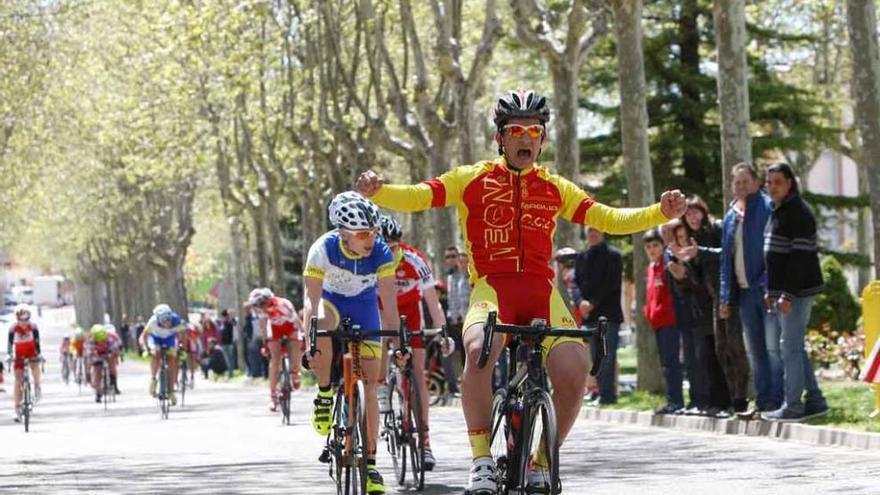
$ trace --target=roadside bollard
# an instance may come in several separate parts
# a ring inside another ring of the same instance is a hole
[[[872,353],[880,335],[880,280],[875,280],[865,287],[862,294],[863,324],[865,339],[865,347],[864,345],[866,359],[865,372],[871,364],[870,360]],[[870,418],[876,418],[880,417],[880,383],[871,383],[870,386],[874,390],[875,410],[871,413]]]

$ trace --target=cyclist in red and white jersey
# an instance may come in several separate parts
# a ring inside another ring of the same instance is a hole
[[[273,412],[277,411],[278,403],[275,393],[282,356],[281,339],[287,336],[290,365],[291,382],[295,390],[300,388],[300,365],[301,361],[303,332],[301,322],[292,303],[287,299],[276,296],[269,288],[257,288],[252,291],[248,300],[248,305],[254,309],[259,319],[260,328],[266,330],[270,354],[269,387],[271,400],[270,409]]]
[[[14,313],[17,320],[9,327],[7,354],[13,358],[13,367],[15,378],[14,397],[15,421],[20,423],[20,412],[22,397],[20,383],[24,378],[25,360],[31,360],[30,364],[36,400],[40,398],[40,369],[37,358],[41,355],[39,330],[36,325],[30,321],[31,314],[29,309],[24,305],[17,305]]]
[[[384,215],[380,219],[382,236],[391,249],[396,262],[395,279],[398,309],[400,315],[406,316],[408,330],[415,332],[424,328],[422,301],[426,303],[433,324],[438,327],[445,324],[445,316],[436,291],[434,276],[423,253],[414,247],[401,241],[403,230],[399,222],[392,216]],[[430,447],[429,426],[428,388],[426,380],[417,380],[417,388],[422,406],[421,419],[425,433],[423,440],[425,447],[423,462],[426,470],[431,471],[437,462]],[[412,364],[415,377],[425,377],[426,354],[423,336],[413,336],[410,340],[412,351]],[[380,412],[391,411],[388,387],[380,385],[385,376],[384,369],[387,365],[387,361],[383,359],[383,369],[378,390]],[[450,338],[443,348],[448,349],[453,344]]]

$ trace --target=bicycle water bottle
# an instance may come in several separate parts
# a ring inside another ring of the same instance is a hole
[[[519,431],[521,428],[523,408],[521,402],[516,402],[511,405],[510,420],[510,428],[508,432],[507,452],[513,452],[516,448],[516,443]]]

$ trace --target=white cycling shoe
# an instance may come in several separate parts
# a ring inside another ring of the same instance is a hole
[[[497,495],[497,490],[496,467],[493,459],[486,457],[482,457],[474,460],[470,470],[469,480],[465,490],[465,495]]]

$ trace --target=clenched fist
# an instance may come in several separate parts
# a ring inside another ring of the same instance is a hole
[[[370,197],[377,192],[382,186],[385,180],[375,172],[371,170],[364,171],[366,172],[361,173],[356,182],[355,189],[361,194],[366,197]]]
[[[687,209],[687,204],[685,195],[679,190],[675,189],[663,193],[660,200],[662,213],[668,218],[671,219],[679,218],[684,215]]]

